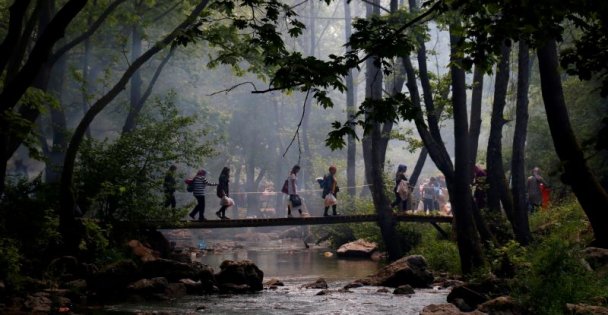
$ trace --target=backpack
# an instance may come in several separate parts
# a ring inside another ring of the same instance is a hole
[[[319,177],[315,179],[318,183],[321,189],[324,189],[325,188],[326,176],[322,177]]]
[[[409,185],[407,181],[405,180],[401,180],[397,188],[397,192],[402,200],[408,199],[410,192]]]
[[[186,188],[187,192],[193,192],[194,190],[194,180],[192,179],[187,179],[183,182],[185,182],[187,186]]]
[[[288,179],[286,179],[282,187],[281,192],[285,194],[286,194],[290,193],[288,191]]]

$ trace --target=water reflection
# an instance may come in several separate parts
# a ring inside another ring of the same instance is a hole
[[[244,249],[223,253],[208,253],[198,259],[199,261],[212,267],[217,270],[222,261],[229,259],[232,260],[239,260],[248,259],[254,262],[264,273],[264,279],[275,278],[294,278],[323,277],[327,279],[339,280],[346,279],[351,280],[364,277],[375,272],[381,266],[378,262],[360,259],[354,260],[338,259],[334,256],[326,258],[323,254],[327,249],[317,249],[277,250],[248,250]]]

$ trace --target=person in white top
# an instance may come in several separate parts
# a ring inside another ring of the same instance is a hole
[[[297,193],[297,174],[300,170],[300,165],[295,165],[290,172],[288,179],[288,186],[287,188],[289,197],[287,206],[288,212],[288,217],[292,217],[291,213],[292,209],[297,209],[301,215],[302,214],[301,205],[302,205],[301,200]]]

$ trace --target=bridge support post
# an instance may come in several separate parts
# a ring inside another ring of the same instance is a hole
[[[449,237],[448,233],[443,230],[436,222],[429,222],[445,239],[449,239]]]

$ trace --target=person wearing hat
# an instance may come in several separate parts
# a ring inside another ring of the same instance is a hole
[[[194,220],[197,213],[199,214],[198,221],[206,221],[206,218],[204,217],[205,207],[205,190],[206,186],[217,186],[217,184],[208,182],[205,177],[207,173],[203,168],[197,172],[196,176],[192,179],[193,191],[193,196],[197,199],[197,204],[195,208],[190,212],[189,216]]]

